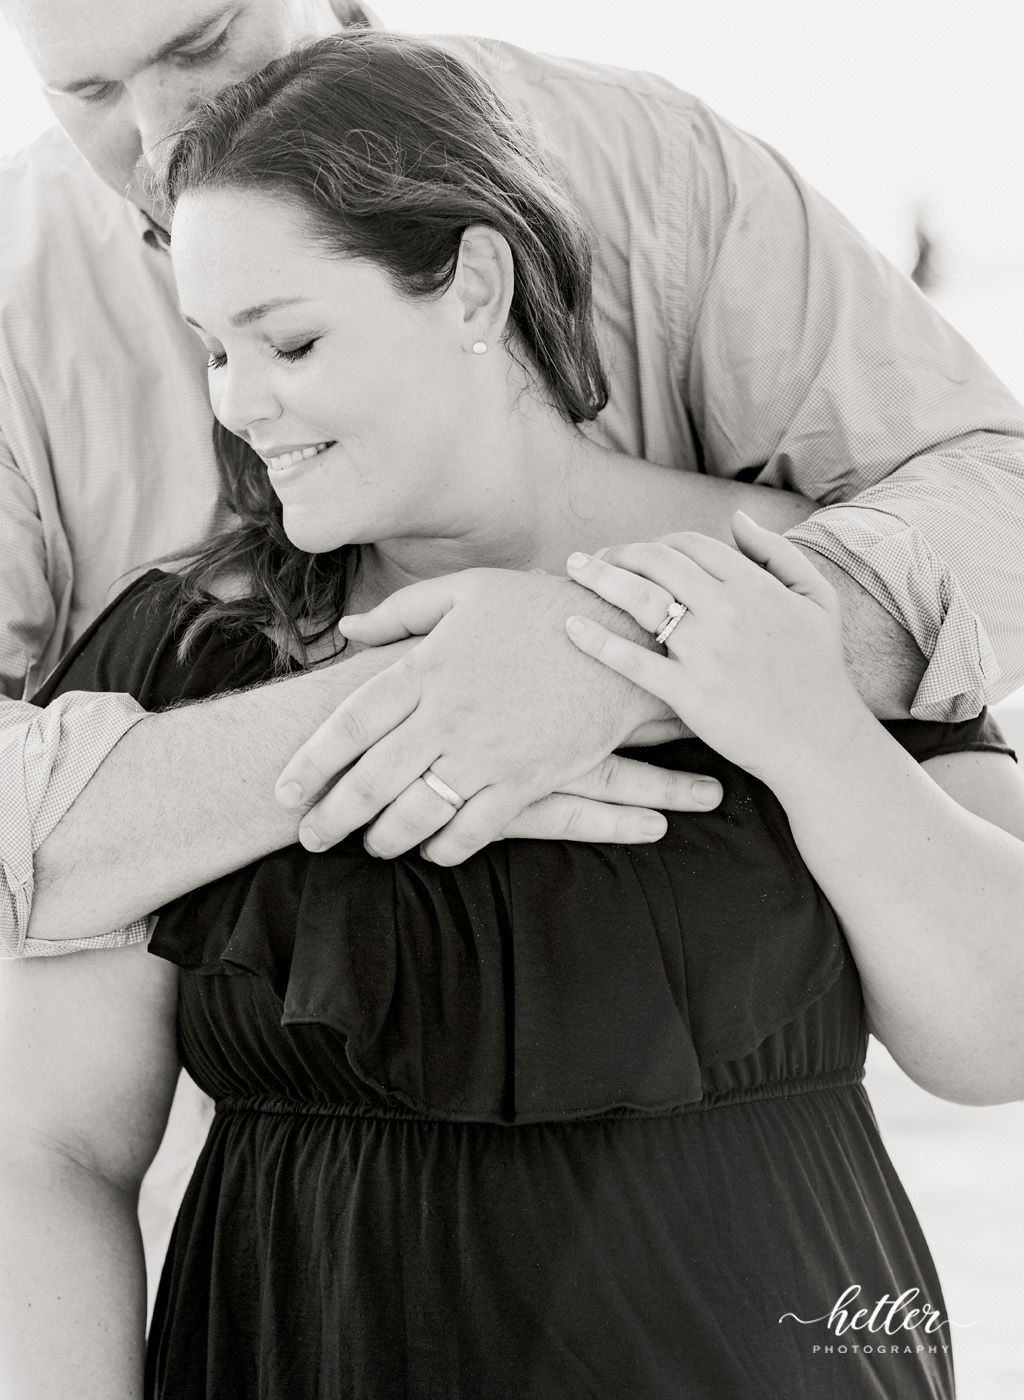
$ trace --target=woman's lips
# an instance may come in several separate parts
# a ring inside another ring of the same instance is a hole
[[[321,456],[330,448],[335,447],[335,442],[311,442],[305,447],[287,447],[283,449],[277,448],[273,451],[259,452],[271,476],[283,476],[295,470],[305,462],[310,462],[316,456]]]
[[[334,444],[329,441],[325,441],[320,443],[298,448],[291,449],[272,455],[262,454],[271,473],[280,473],[288,470],[303,461],[308,460],[321,454]]]

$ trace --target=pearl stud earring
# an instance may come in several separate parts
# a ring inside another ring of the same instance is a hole
[[[484,341],[478,341],[472,345],[473,353],[479,355],[486,353],[488,347]]]

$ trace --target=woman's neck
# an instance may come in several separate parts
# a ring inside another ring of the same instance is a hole
[[[576,549],[592,552],[607,545],[649,536],[651,521],[664,519],[666,530],[679,525],[679,472],[628,458],[596,444],[576,428],[561,421],[549,424],[528,423],[499,444],[485,445],[478,458],[490,466],[458,526],[448,535],[411,536],[362,546],[362,565],[352,601],[354,611],[368,609],[397,589],[420,580],[475,567],[487,567],[564,573],[566,557]]]

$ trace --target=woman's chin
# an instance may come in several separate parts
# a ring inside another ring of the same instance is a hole
[[[282,514],[282,526],[290,543],[305,553],[322,553],[331,551],[352,542],[350,534],[324,511],[306,508],[299,508],[285,504]]]

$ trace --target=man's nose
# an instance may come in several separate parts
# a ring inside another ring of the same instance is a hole
[[[158,179],[162,174],[174,145],[174,138],[184,125],[203,95],[191,85],[177,81],[171,76],[157,72],[147,72],[138,76],[129,88],[139,142],[142,162]]]

